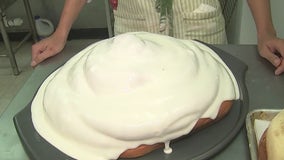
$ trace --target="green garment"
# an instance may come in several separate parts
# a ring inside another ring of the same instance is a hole
[[[173,0],[156,0],[155,5],[157,12],[161,13],[160,14],[160,31],[164,31],[166,29],[167,23],[169,26],[169,35],[172,36],[173,36],[173,13],[172,8]]]

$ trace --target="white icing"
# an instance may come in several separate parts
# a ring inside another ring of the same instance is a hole
[[[257,147],[258,146],[262,136],[265,131],[266,130],[270,123],[270,121],[259,119],[255,119],[254,124],[254,129],[257,143]]]
[[[94,159],[99,160],[116,159],[125,150],[136,147],[142,144],[154,144],[160,142],[167,142],[189,133],[199,118],[215,118],[218,112],[220,104],[225,100],[239,99],[239,90],[235,79],[231,72],[221,59],[209,48],[198,42],[187,40],[178,40],[170,37],[141,32],[124,34],[95,43],[80,52],[72,58],[64,65],[48,77],[41,86],[32,104],[32,118],[34,126],[41,136],[66,154],[77,159]]]
[[[164,153],[168,154],[172,153],[172,148],[170,146],[170,141],[169,141],[165,142],[165,144]]]

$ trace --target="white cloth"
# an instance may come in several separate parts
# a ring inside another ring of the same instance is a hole
[[[214,44],[220,44],[227,43],[225,28],[225,22],[220,4],[218,0],[174,0],[173,7],[173,36],[177,38],[184,39],[195,39],[209,43]],[[114,28],[115,35],[127,32],[143,31],[168,35],[168,28],[164,32],[160,32],[160,24],[159,19],[160,14],[155,10],[155,0],[119,0],[117,10],[114,10],[115,21]]]
[[[213,44],[223,44],[227,43],[227,38],[225,28],[225,22],[224,18],[222,14],[222,10],[220,5],[219,0],[174,0],[173,7],[173,36],[177,38],[184,39],[194,39]],[[114,25],[114,29],[115,35],[128,32],[144,31],[149,32],[163,34],[168,35],[169,33],[168,26],[164,26],[166,27],[165,31],[160,32],[160,15],[155,9],[155,0],[119,0],[117,10],[114,10],[115,21]],[[87,0],[88,3],[93,0]]]

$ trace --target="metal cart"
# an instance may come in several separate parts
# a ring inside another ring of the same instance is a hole
[[[16,47],[12,47],[11,43],[10,42],[9,36],[6,29],[3,18],[5,10],[11,6],[17,0],[1,0],[0,3],[0,27],[1,33],[6,50],[5,51],[1,56],[8,57],[10,61],[10,62],[13,72],[14,75],[19,75],[20,71],[19,70],[15,56],[15,54],[20,46],[32,36],[32,37],[35,42],[38,40],[37,37],[34,21],[29,2],[29,0],[22,0],[24,4],[25,12],[26,10],[26,15],[28,19],[29,27],[29,31],[27,35],[20,41]]]

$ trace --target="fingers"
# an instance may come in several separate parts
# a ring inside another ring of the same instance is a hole
[[[32,60],[30,65],[33,67],[34,67],[39,63],[38,60],[38,56],[44,53],[46,49],[46,47],[42,45],[42,44],[40,41],[39,43],[32,46]]]
[[[284,62],[283,57],[281,63],[278,67],[277,67],[275,71],[275,75],[279,75],[283,73],[284,71]]]
[[[281,61],[281,59],[270,50],[268,48],[264,48],[261,53],[261,56],[266,59],[272,64],[276,67],[278,67],[280,65]]]
[[[38,64],[37,60],[36,60],[38,56],[39,55],[45,52],[45,51],[47,47],[41,42],[41,41],[37,43],[32,46],[32,57],[31,66],[34,67]]]
[[[278,55],[277,56],[280,62],[278,66],[276,66],[275,75],[279,75],[283,73],[284,71],[284,40],[282,39],[277,39],[275,43],[272,47],[274,47],[274,52],[277,52]]]
[[[52,36],[45,39],[44,39],[37,43],[32,46],[32,57],[31,66],[34,67],[46,59],[57,54],[63,49],[66,42],[65,39],[57,38],[56,36]]]
[[[284,71],[284,64],[283,60],[284,54],[284,40],[275,37],[271,40],[266,42],[261,45],[259,45],[260,55],[266,59],[272,64],[276,67],[275,74],[275,75],[279,75],[283,73]]]
[[[49,58],[45,55],[48,55],[44,52],[43,52],[39,54],[33,58],[31,62],[31,66],[34,67],[38,65],[39,63],[43,61],[47,58]]]
[[[58,53],[53,50],[48,48],[46,48],[46,49],[42,51],[43,50],[38,51],[33,54],[31,65],[33,67],[37,66],[37,65],[46,59]]]

